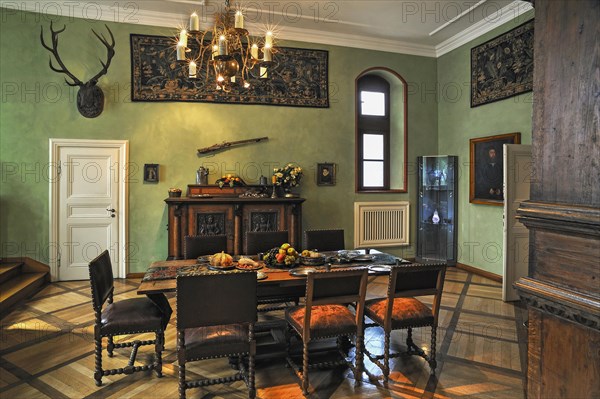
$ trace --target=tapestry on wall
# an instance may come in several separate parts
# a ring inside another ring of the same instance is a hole
[[[533,90],[533,49],[534,21],[532,20],[489,41],[471,49],[471,108],[510,97]]]
[[[328,81],[328,51],[280,47],[275,57],[276,67],[269,71],[270,78],[257,80],[249,89],[236,87],[229,92],[215,91],[215,82],[204,79],[188,79],[187,68],[176,62],[175,48],[171,37],[131,34],[132,101],[171,101],[257,104],[329,108]]]

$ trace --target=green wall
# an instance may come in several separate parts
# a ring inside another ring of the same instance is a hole
[[[283,46],[328,49],[331,106],[327,109],[194,103],[131,103],[130,98],[129,33],[173,35],[173,30],[137,25],[108,23],[116,38],[116,55],[108,73],[99,82],[107,97],[104,113],[95,119],[86,119],[77,112],[75,101],[76,91],[66,87],[63,77],[47,68],[48,53],[39,42],[40,24],[47,30],[52,17],[56,27],[68,26],[60,38],[60,53],[70,70],[83,81],[99,71],[98,57],[104,58],[104,49],[92,34],[90,27],[102,32],[104,23],[19,12],[4,15],[0,28],[0,82],[2,86],[0,109],[0,159],[2,163],[0,194],[0,228],[1,256],[28,256],[47,263],[49,243],[48,212],[48,177],[49,138],[104,139],[128,139],[130,144],[130,161],[133,167],[129,187],[129,231],[130,247],[129,272],[142,272],[151,261],[165,259],[167,253],[166,208],[164,201],[169,187],[184,188],[195,181],[195,171],[202,164],[218,165],[220,172],[239,173],[250,183],[257,165],[267,177],[273,167],[293,160],[307,170],[299,192],[307,199],[303,211],[303,228],[341,227],[345,229],[348,246],[353,243],[353,203],[358,200],[409,200],[414,205],[416,198],[414,165],[409,166],[408,194],[354,194],[354,79],[361,71],[374,66],[383,66],[393,69],[405,78],[411,87],[408,102],[409,162],[413,163],[417,156],[432,154],[438,150],[438,104],[434,97],[422,99],[420,87],[434,87],[437,79],[437,61],[432,58],[286,41]],[[210,158],[198,158],[195,150],[225,140],[229,141],[269,135],[269,142],[229,150]],[[317,161],[338,163],[337,185],[333,187],[316,187],[315,170]],[[141,170],[145,163],[160,163],[160,184],[144,184]],[[413,216],[410,247],[390,250],[399,255],[414,256],[415,225]],[[487,127],[472,134],[489,133]],[[453,148],[441,152],[459,152]]]
[[[470,108],[470,49],[475,46],[488,40],[525,22],[533,17],[533,10],[504,25],[438,58],[438,91],[440,100],[438,107],[438,154],[459,155],[458,230],[459,262],[474,267],[502,275],[503,269],[502,249],[503,245],[503,208],[499,206],[482,205],[469,203],[469,139],[505,133],[520,132],[522,144],[531,144],[533,94],[531,92],[493,103]]]

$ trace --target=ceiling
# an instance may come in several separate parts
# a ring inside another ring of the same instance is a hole
[[[305,0],[244,0],[236,2],[232,0],[232,6],[240,5],[245,11],[245,26],[252,33],[259,34],[269,28],[274,28],[278,38],[283,39],[370,49],[432,57],[438,57],[514,18],[521,16],[533,8],[529,2],[510,0],[482,0],[460,1],[423,0],[419,1],[389,0],[339,0],[327,1]],[[185,24],[190,13],[196,11],[200,16],[201,28],[210,27],[213,13],[224,6],[225,0],[198,0],[90,1],[43,1],[0,1],[1,5],[7,8],[20,7],[31,11],[121,22],[128,22],[154,26],[175,27]]]

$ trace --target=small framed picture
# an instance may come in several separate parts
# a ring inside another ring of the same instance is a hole
[[[145,164],[144,167],[144,182],[153,183],[158,183],[159,181],[159,164]]]
[[[317,163],[317,185],[328,186],[332,186],[336,184],[336,169],[334,163]]]

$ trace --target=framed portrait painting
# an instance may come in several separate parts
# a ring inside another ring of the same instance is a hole
[[[335,177],[336,173],[335,168],[335,163],[317,163],[317,185],[324,186],[332,186],[336,184]]]
[[[145,164],[144,167],[144,182],[149,183],[158,183],[159,181],[159,165],[157,164]]]
[[[470,194],[469,201],[470,203],[502,206],[504,202],[503,160],[503,144],[520,144],[520,132],[470,139]]]

